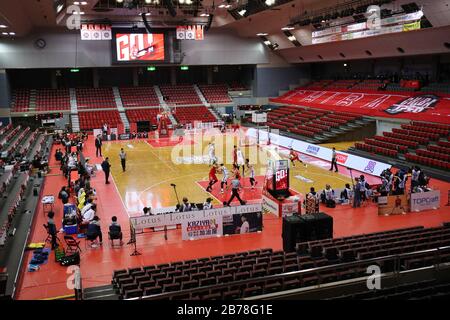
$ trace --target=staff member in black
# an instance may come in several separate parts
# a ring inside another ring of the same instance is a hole
[[[108,184],[109,184],[109,180],[108,182],[110,172],[110,168],[111,166],[109,162],[109,158],[107,156],[106,159],[102,162],[101,166],[105,174],[105,183]]]
[[[241,185],[237,175],[236,175],[232,181],[231,182],[232,195],[228,202],[226,203],[224,203],[228,206],[229,206],[233,199],[236,197],[239,201],[241,205],[245,205],[246,203],[247,202],[241,199],[239,194],[239,190],[241,187]]]
[[[123,148],[121,148],[121,150],[119,154],[120,159],[123,172],[127,171],[126,170],[126,153],[125,153]]]
[[[337,161],[337,156],[336,151],[334,146],[332,149],[332,150],[331,169],[330,167],[329,171],[332,171],[334,166],[335,169],[335,172],[338,172]]]
[[[101,136],[99,135],[98,134],[95,140],[96,153],[96,157],[100,156],[99,155],[99,153],[101,158],[102,154],[102,149],[101,151],[102,143]]]

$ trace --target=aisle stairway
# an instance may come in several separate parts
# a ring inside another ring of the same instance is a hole
[[[209,102],[208,102],[198,86],[198,85],[195,84],[194,87],[195,90],[200,99],[204,106],[209,107],[211,106]]]
[[[123,124],[124,124],[125,130],[129,130],[130,128],[130,124],[128,119],[126,115],[125,109],[123,105],[121,96],[118,87],[114,87],[112,88],[116,105],[119,112],[119,114]]]
[[[71,121],[72,129],[75,133],[80,131],[80,125],[79,120],[77,103],[76,96],[76,91],[73,87],[69,89],[70,101],[70,105]]]

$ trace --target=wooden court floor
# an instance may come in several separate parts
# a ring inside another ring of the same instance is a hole
[[[103,156],[109,157],[111,165],[111,173],[120,195],[129,214],[133,215],[141,211],[144,206],[149,206],[153,208],[172,206],[176,205],[177,201],[174,189],[170,184],[175,184],[179,199],[186,197],[192,202],[198,203],[204,202],[207,197],[211,196],[198,182],[203,181],[208,181],[209,166],[208,161],[208,145],[210,141],[214,142],[219,163],[223,161],[226,167],[231,171],[233,145],[239,145],[239,134],[227,134],[213,133],[204,135],[199,134],[184,137],[180,143],[177,137],[172,143],[168,137],[153,141],[143,140],[104,143]],[[325,184],[329,184],[334,188],[343,188],[346,182],[350,183],[350,177],[345,173],[341,174],[328,171],[329,163],[305,156],[301,156],[302,160],[308,163],[306,167],[297,162],[295,166],[290,166],[290,187],[303,194],[307,193],[312,185],[318,190],[324,189]],[[248,176],[242,180],[244,187],[244,199],[251,201],[260,199],[262,184],[267,167],[267,159],[277,157],[286,158],[288,150],[277,150],[272,146],[246,146],[240,148],[245,158],[249,158],[254,165],[256,174],[260,183],[256,187],[256,191],[251,191]],[[228,194],[220,194],[220,182],[223,174],[217,174],[219,182],[214,185],[213,192],[214,203],[218,204],[227,199]],[[119,153],[122,147],[127,154],[126,172],[123,172],[120,164]],[[179,143],[173,147],[165,145]],[[335,145],[339,149],[339,144]]]

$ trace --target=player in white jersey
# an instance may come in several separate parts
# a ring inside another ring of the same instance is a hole
[[[225,192],[224,191],[223,189],[225,184],[226,185],[227,185],[227,181],[229,176],[229,172],[227,168],[225,167],[223,163],[220,166],[220,171],[222,172],[223,176],[221,183],[221,193]]]
[[[249,170],[249,178],[251,186],[252,191],[258,182],[255,180],[255,170],[253,165],[251,163],[250,165],[249,159],[246,159],[245,162],[245,167],[246,165],[248,172]]]
[[[217,159],[215,155],[215,147],[214,143],[210,142],[208,146],[208,150],[210,165],[214,164],[213,163],[217,162]]]

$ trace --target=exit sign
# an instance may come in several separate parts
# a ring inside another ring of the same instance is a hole
[[[187,66],[181,66],[180,69],[186,71],[184,70],[189,70],[189,67]]]
[[[77,69],[70,69],[70,72],[75,73],[77,73],[81,70]]]
[[[156,69],[157,68],[153,66],[149,66],[148,68],[147,66],[147,71],[155,71]]]

